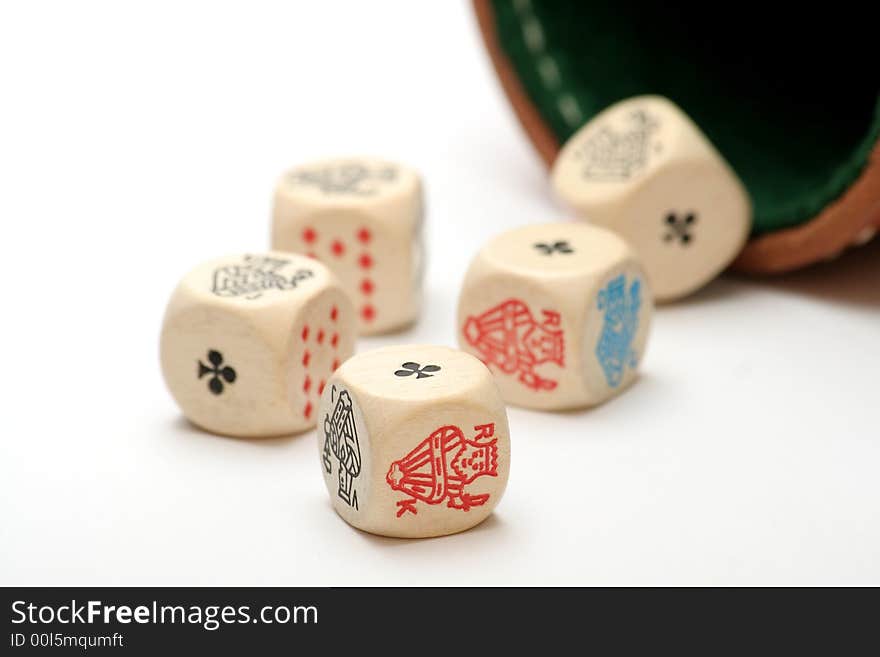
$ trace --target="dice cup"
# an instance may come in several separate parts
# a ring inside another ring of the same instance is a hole
[[[876,29],[867,15],[858,17],[859,10],[827,12],[819,5],[776,16],[763,11],[728,10],[709,2],[681,9],[662,3],[569,2],[565,0],[473,0],[480,30],[501,84],[522,126],[545,163],[551,166],[562,144],[597,113],[614,102],[645,93],[668,97],[691,116],[741,177],[752,199],[754,211],[751,239],[733,265],[736,270],[757,273],[786,272],[835,256],[848,246],[869,239],[880,226],[880,79],[871,64],[876,61]]]

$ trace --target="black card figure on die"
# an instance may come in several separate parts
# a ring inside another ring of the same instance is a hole
[[[361,471],[362,461],[351,398],[346,390],[340,391],[337,398],[337,387],[333,386],[331,393],[331,401],[336,400],[332,413],[324,416],[324,443],[322,459],[326,472],[332,474],[331,454],[338,460],[338,496],[350,506],[358,510],[358,499],[354,484]]]
[[[264,292],[271,290],[293,290],[304,281],[315,276],[311,269],[297,269],[291,276],[280,273],[290,262],[289,260],[269,257],[245,255],[241,264],[227,264],[215,270],[212,279],[212,292],[219,297],[242,297],[251,300],[260,298]]]
[[[582,174],[585,179],[607,181],[625,181],[646,167],[651,150],[651,136],[659,126],[659,121],[642,110],[636,110],[630,115],[628,124],[624,129],[619,130],[607,125],[603,127],[578,148],[576,156],[583,164]],[[653,143],[653,150],[659,152],[661,148],[660,143]]]
[[[370,196],[378,193],[379,187],[383,184],[394,181],[397,177],[397,170],[393,167],[383,167],[376,169],[372,169],[360,163],[344,163],[336,165],[317,168],[303,169],[290,174],[291,181],[298,184],[309,185],[319,188],[324,194],[349,194],[365,196]]]
[[[224,360],[222,355],[219,351],[213,350],[209,350],[206,357],[211,365],[205,365],[200,359],[198,362],[198,379],[202,379],[205,375],[212,375],[208,382],[208,389],[215,395],[219,395],[223,393],[224,389],[224,381],[228,384],[234,383],[238,375],[233,367],[223,365]]]

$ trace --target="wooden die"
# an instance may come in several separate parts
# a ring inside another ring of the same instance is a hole
[[[552,171],[553,188],[586,220],[613,230],[632,246],[643,263],[657,300],[671,300],[690,294],[706,284],[734,260],[746,242],[751,226],[751,203],[744,185],[695,124],[672,102],[660,96],[642,96],[620,102],[603,111],[574,134],[561,149]]]
[[[654,304],[642,268],[625,242],[607,230],[585,224],[557,223],[526,226],[497,236],[481,249],[466,274],[458,305],[458,340],[461,347],[484,361],[495,374],[503,397],[508,403],[545,410],[574,408],[597,404],[622,391],[634,378],[646,344]]]
[[[272,253],[257,255],[237,255],[213,260],[199,265],[182,279],[167,305],[161,336],[161,366],[168,388],[185,415],[196,424],[214,433],[245,437],[273,436],[303,431],[315,425],[317,401],[333,371],[352,354],[356,332],[353,307],[333,274],[317,261],[291,254]]]
[[[357,355],[342,365],[327,383],[319,408],[318,446],[322,471],[334,509],[348,523],[367,532],[396,537],[431,537],[463,531],[483,521],[498,503],[507,483],[510,459],[510,442],[506,410],[490,372],[476,357],[447,347],[405,345],[384,348]]]

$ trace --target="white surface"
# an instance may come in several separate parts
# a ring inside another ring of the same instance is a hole
[[[267,441],[232,440],[200,433],[181,419],[159,376],[157,339],[164,304],[177,279],[196,262],[223,253],[266,248],[271,189],[281,169],[312,157],[363,152],[398,158],[423,170],[429,194],[428,307],[417,327],[405,334],[361,341],[360,349],[403,341],[453,343],[453,308],[464,269],[481,242],[508,227],[562,216],[551,200],[547,176],[502,99],[465,3],[148,3],[5,3],[0,10],[0,214],[3,224],[5,306],[0,383],[3,401],[0,457],[0,584],[880,584],[880,418],[877,410],[880,367],[880,246],[877,242],[828,266],[772,282],[729,279],[717,282],[688,302],[658,311],[642,378],[626,395],[593,411],[562,415],[510,409],[513,448],[510,486],[495,515],[474,531],[438,540],[408,541],[377,538],[352,530],[332,513],[321,478],[313,433]]]

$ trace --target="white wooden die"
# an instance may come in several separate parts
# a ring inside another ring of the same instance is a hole
[[[509,403],[543,410],[557,410],[595,405],[622,391],[634,378],[646,345],[653,308],[652,298],[642,268],[625,242],[608,230],[580,223],[553,223],[526,226],[497,236],[481,249],[467,271],[458,305],[458,341],[462,348],[484,361],[496,376],[503,398]]]
[[[321,467],[334,510],[348,523],[367,532],[394,537],[431,537],[463,531],[483,521],[498,503],[507,485],[510,459],[510,439],[505,407],[490,372],[479,360],[463,352],[445,347],[408,345],[383,348],[355,356],[342,365],[326,385],[319,408],[318,445]]]
[[[277,436],[301,431],[316,425],[318,399],[334,370],[352,354],[357,331],[354,310],[334,275],[323,264],[295,254],[276,253],[229,256],[201,264],[183,278],[168,303],[161,334],[161,366],[168,388],[184,414],[195,424],[214,433],[244,437]]]
[[[751,204],[747,192],[735,173],[692,121],[669,100],[656,96],[641,96],[617,103],[595,117],[564,144],[553,167],[552,178],[554,190],[586,220],[610,228],[626,239],[641,258],[657,300],[674,300],[700,289],[726,267],[742,249],[751,227]]]
[[[272,248],[308,255],[325,263],[336,273],[356,307],[361,334],[373,334],[394,330],[412,322],[419,313],[424,262],[424,250],[422,236],[423,212],[422,186],[418,175],[412,170],[399,164],[369,158],[350,158],[315,162],[292,169],[284,174],[276,187],[272,235]]]

